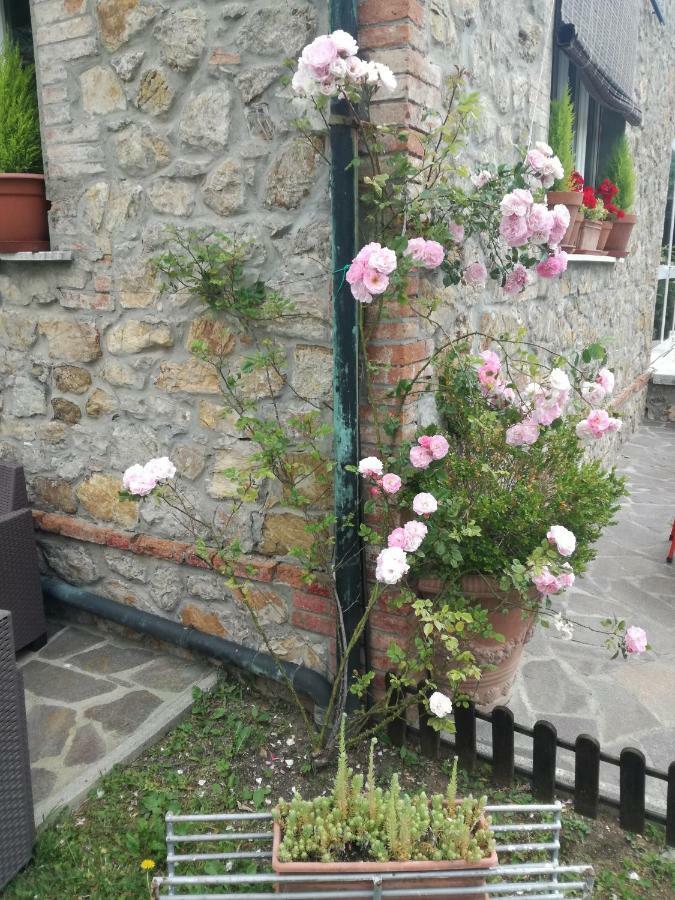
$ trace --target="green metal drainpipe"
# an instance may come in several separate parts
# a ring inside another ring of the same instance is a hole
[[[345,278],[345,266],[351,262],[356,252],[357,212],[357,193],[356,168],[349,166],[356,152],[354,129],[343,120],[348,113],[346,102],[333,101],[330,132],[331,166],[330,179],[331,199],[333,279],[333,423],[336,467],[334,474],[334,504],[336,519],[335,542],[336,587],[344,618],[345,629],[348,643],[362,614],[364,593],[364,577],[361,541],[358,534],[360,514],[359,479],[357,473],[346,471],[345,466],[357,464],[359,449],[358,419],[359,399],[359,368],[358,309]],[[341,29],[357,37],[357,0],[330,0],[330,31]],[[350,673],[362,664],[361,649],[357,646],[349,656],[348,669]]]

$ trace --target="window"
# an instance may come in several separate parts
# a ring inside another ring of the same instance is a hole
[[[575,144],[574,149],[576,169],[584,176],[585,182],[595,185],[604,177],[608,161],[615,143],[625,130],[625,119],[618,113],[601,104],[591,95],[583,82],[578,69],[566,53],[554,45],[552,89],[552,98],[557,99],[569,88],[575,113]]]
[[[22,56],[26,61],[33,62],[34,56],[29,0],[0,0],[0,41],[6,36],[17,42],[20,48]]]

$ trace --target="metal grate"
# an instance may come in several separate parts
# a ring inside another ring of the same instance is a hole
[[[415,873],[416,888],[409,887],[410,874],[278,875],[271,872],[272,816],[268,813],[180,815],[167,814],[167,876],[153,879],[153,898],[173,897],[177,900],[223,900],[243,895],[249,900],[363,900],[393,900],[399,898],[495,897],[504,900],[564,900],[568,898],[591,898],[593,885],[593,870],[589,865],[562,866],[559,861],[562,803],[548,804],[490,805],[485,810],[492,818],[499,862],[498,866],[478,872],[489,882],[483,886],[448,886],[448,882],[476,874],[476,870],[455,870]],[[205,864],[222,863],[223,874],[199,873]],[[243,862],[256,871],[236,872]],[[310,895],[306,887],[309,879],[316,886]],[[372,880],[372,887],[364,888],[363,882]],[[396,886],[404,879],[407,886]],[[345,886],[354,882],[354,890]],[[301,884],[303,891],[293,890]]]

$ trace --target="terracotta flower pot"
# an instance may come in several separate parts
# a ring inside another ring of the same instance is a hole
[[[280,862],[277,856],[282,838],[280,824],[274,821],[273,832],[272,867],[274,872],[281,875],[308,875],[308,882],[293,883],[292,888],[294,892],[316,895],[319,885],[311,879],[311,875],[367,875],[387,873],[405,874],[410,873],[410,878],[396,878],[396,889],[416,889],[414,894],[402,895],[401,900],[411,900],[419,895],[420,881],[414,877],[416,873],[444,870],[474,869],[478,872],[496,866],[498,862],[496,851],[479,861],[470,863],[462,860],[437,861],[378,862],[372,861],[332,863],[314,862]],[[446,879],[435,879],[431,882],[421,882],[436,887],[480,887],[485,885],[485,876],[478,874],[474,877]],[[323,888],[331,891],[350,890],[372,890],[372,878],[364,881],[338,881],[325,884]],[[453,894],[454,900],[487,900],[486,894]],[[279,892],[285,888],[277,885],[275,890]]]
[[[612,221],[608,219],[601,221],[602,226],[602,230],[598,240],[597,251],[604,253],[608,236],[612,229],[613,225]]]
[[[625,213],[624,217],[613,220],[612,227],[605,245],[605,252],[618,258],[624,258],[627,254],[627,246],[629,242],[632,231],[637,221],[637,214]]]
[[[577,214],[582,204],[583,197],[581,192],[575,191],[551,191],[547,193],[547,205],[550,210],[557,204],[561,204],[566,206],[570,214],[570,223],[566,232],[561,242],[561,248],[567,252],[572,252],[575,247],[575,238],[578,231]]]
[[[490,712],[495,706],[508,703],[521,662],[524,646],[533,636],[535,621],[535,611],[540,597],[534,588],[531,593],[529,608],[524,608],[523,599],[517,591],[503,592],[494,579],[480,574],[462,577],[462,592],[488,612],[487,617],[495,632],[503,636],[503,641],[466,635],[465,645],[473,653],[482,672],[480,680],[468,680],[462,683],[460,690],[468,695],[481,711]],[[441,582],[436,579],[419,579],[418,589],[422,595],[433,597],[440,592]],[[452,667],[452,660],[448,661],[443,650],[437,654],[436,663],[439,673]],[[436,681],[443,685],[444,678],[437,676]]]
[[[576,247],[576,253],[593,253],[597,250],[598,244],[602,231],[602,221],[584,219],[579,234]]]
[[[49,249],[49,238],[47,214],[49,207],[45,194],[45,183],[43,175],[33,174],[9,174],[0,174],[0,252],[7,253],[30,251],[43,251]]]

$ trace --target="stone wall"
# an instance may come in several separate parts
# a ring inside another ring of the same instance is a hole
[[[289,380],[325,399],[330,393],[329,269],[330,262],[327,172],[316,153],[298,139],[290,123],[295,111],[281,79],[284,61],[326,26],[326,4],[318,0],[164,3],[136,0],[32,0],[53,248],[74,251],[73,263],[0,263],[0,457],[22,459],[29,477],[46,564],[60,577],[116,599],[249,644],[258,643],[244,609],[194,554],[191,543],[161,507],[118,500],[119,475],[129,464],[169,452],[205,515],[213,515],[232,487],[219,471],[245,460],[250,448],[221,416],[214,377],[187,352],[193,337],[222,342],[227,338],[184,297],[163,293],[150,261],[163,246],[165,225],[206,225],[253,241],[249,267],[320,317],[283,328]],[[638,165],[640,218],[628,260],[615,264],[573,263],[560,283],[539,282],[514,301],[493,290],[446,289],[444,324],[449,330],[467,327],[499,332],[526,325],[533,339],[561,347],[609,337],[610,357],[622,385],[635,385],[624,409],[629,425],[642,414],[643,384],[635,379],[647,365],[658,249],[673,123],[673,75],[664,64],[672,44],[675,9],[662,29],[644,3],[638,93],[646,116],[643,129],[628,129]],[[420,105],[441,103],[443,73],[454,63],[470,66],[485,111],[469,147],[475,161],[516,158],[516,144],[525,143],[534,109],[534,138],[546,137],[550,68],[549,3],[457,0],[360,0],[360,44],[399,74],[399,91],[372,110],[377,119],[419,122]],[[277,501],[239,517],[242,542],[255,570],[256,602],[278,652],[322,670],[330,666],[335,631],[330,604],[320,586],[308,590],[286,553],[302,534],[298,517]],[[394,366],[389,383],[415,365],[428,339],[410,318],[384,324],[376,336],[377,352]],[[383,608],[372,637],[376,662],[406,623]],[[294,407],[291,389],[278,397],[284,411]],[[233,341],[232,358],[244,351]]]

